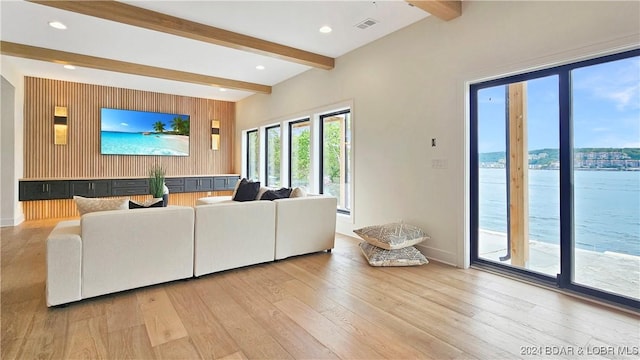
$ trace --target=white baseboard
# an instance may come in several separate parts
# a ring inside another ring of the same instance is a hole
[[[420,244],[414,246],[425,255],[428,259],[447,264],[453,266],[458,267],[456,259],[456,254],[427,246]]]
[[[18,217],[14,218],[4,218],[0,219],[0,227],[9,227],[16,226],[20,224],[25,221],[25,219],[24,214],[20,214]]]

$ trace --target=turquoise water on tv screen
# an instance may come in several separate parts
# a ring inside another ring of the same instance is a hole
[[[129,133],[123,132],[101,131],[101,154],[110,155],[158,155],[181,156],[189,156],[189,136],[151,133]]]

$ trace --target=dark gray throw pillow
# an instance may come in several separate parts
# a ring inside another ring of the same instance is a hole
[[[163,200],[161,199],[152,199],[152,200],[141,203],[134,201],[130,200],[129,203],[129,209],[152,208],[150,207],[163,207]]]
[[[250,181],[245,178],[243,178],[240,183],[238,187],[235,196],[232,200],[242,202],[255,200],[256,197],[260,188],[260,182],[256,182]]]
[[[281,188],[277,190],[269,190],[265,191],[263,195],[261,196],[260,200],[272,200],[285,198],[289,198],[292,191],[292,189],[290,188]]]

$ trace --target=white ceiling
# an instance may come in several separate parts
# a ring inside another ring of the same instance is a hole
[[[310,69],[308,66],[119,23],[28,2],[0,0],[0,39],[4,41],[200,74],[272,86]],[[429,16],[426,12],[401,0],[387,1],[123,1],[132,5],[311,52],[335,58]],[[149,91],[230,101],[238,101],[254,93],[246,91],[232,90],[222,91],[214,87],[86,68],[64,69],[60,64],[1,55],[2,64],[8,63],[24,75]],[[379,22],[363,31],[355,25],[369,18]],[[55,20],[66,24],[67,30],[55,30],[47,24]],[[317,30],[324,25],[333,27],[331,34],[322,34]],[[263,65],[265,70],[257,70],[256,65]]]

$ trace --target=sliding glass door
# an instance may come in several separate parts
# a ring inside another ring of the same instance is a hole
[[[472,264],[496,268],[597,297],[637,307],[640,301],[640,141],[640,52],[636,50],[624,53],[471,85],[471,204]]]
[[[522,81],[512,82],[481,89],[478,93],[478,148],[478,186],[479,230],[478,234],[479,258],[552,276],[560,271],[559,214],[558,131],[559,127],[558,100],[558,76],[554,75]]]
[[[640,298],[640,170],[639,162],[640,148],[640,69],[638,56],[582,67],[571,71],[571,82],[573,129],[573,144],[574,162],[573,166],[574,202],[574,283],[638,299]]]

